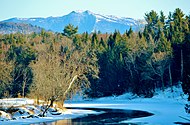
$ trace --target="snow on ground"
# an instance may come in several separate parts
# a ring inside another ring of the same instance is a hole
[[[66,119],[70,119],[75,118],[80,116],[84,116],[88,114],[97,114],[97,112],[90,110],[68,109],[64,110],[58,109],[58,111],[57,112],[54,108],[50,108],[46,114],[46,117],[39,117],[39,114],[42,114],[43,106],[36,106],[35,107],[34,102],[32,99],[22,98],[12,98],[10,99],[0,99],[0,125],[26,125],[38,123],[47,122],[52,122],[58,120]],[[4,111],[1,111],[2,110]]]
[[[3,111],[0,111],[0,120],[2,121],[6,120],[10,120],[11,119],[11,115]]]
[[[66,105],[65,103],[65,106],[72,107],[87,107],[106,108],[123,109],[127,109],[138,110],[147,111],[154,114],[153,116],[141,118],[138,118],[125,121],[122,121],[122,123],[147,123],[151,125],[171,125],[175,123],[173,122],[189,122],[180,117],[190,118],[190,114],[189,116],[185,111],[185,105],[187,102],[187,96],[183,94],[181,87],[174,87],[173,89],[173,93],[171,93],[171,89],[170,88],[165,90],[164,92],[160,91],[152,98],[141,98],[128,93],[121,96],[115,97],[107,97],[94,100],[90,101],[82,101],[78,102],[73,100],[69,101],[68,100]]]
[[[19,98],[6,98],[4,99],[0,99],[0,106],[19,106],[29,104],[33,104],[34,102],[35,101],[31,99]]]
[[[71,110],[66,110],[63,114],[59,115],[50,115],[46,117],[31,118],[21,119],[14,120],[0,121],[0,125],[24,125],[35,124],[45,122],[52,122],[58,120],[66,119],[70,119],[86,115],[87,114],[93,114],[98,113],[90,110],[84,110],[86,111],[82,110],[73,109]]]
[[[160,91],[152,98],[142,98],[129,93],[116,97],[116,96],[100,98],[98,99],[85,100],[80,97],[82,96],[77,96],[72,99],[73,100],[68,100],[65,102],[65,106],[68,107],[85,107],[90,108],[88,107],[97,108],[109,108],[120,109],[139,110],[146,111],[154,114],[155,115],[149,117],[139,118],[123,121],[120,123],[147,123],[150,125],[171,125],[175,123],[173,122],[189,122],[180,117],[190,118],[190,114],[189,116],[185,111],[184,107],[187,102],[187,96],[184,95],[182,91],[181,87],[174,87],[173,89],[173,93],[171,93],[171,89],[166,89],[164,92]],[[13,125],[28,124],[35,123],[52,121],[64,119],[69,119],[82,116],[89,114],[93,114],[97,112],[89,110],[84,110],[70,109],[65,111],[60,115],[54,115],[48,114],[47,117],[41,118],[43,117],[36,117],[23,119],[19,117],[23,115],[18,114],[14,115],[17,116],[15,120],[5,120],[11,114],[7,114],[4,112],[0,113],[1,119],[0,120],[4,120],[5,121],[0,121],[0,125],[8,125],[6,124]],[[12,105],[11,102],[17,105],[23,104],[23,102],[27,102],[31,105],[32,101],[27,99],[14,99],[10,99],[10,101],[6,101],[0,100],[1,103],[4,104],[8,105]],[[37,109],[35,109],[36,107],[30,105],[26,107],[26,109],[21,110],[24,115],[26,115],[27,111],[32,109],[34,110],[34,114],[38,114],[39,113]]]

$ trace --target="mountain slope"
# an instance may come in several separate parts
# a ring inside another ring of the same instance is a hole
[[[0,33],[3,34],[7,34],[19,32],[19,33],[28,34],[34,32],[38,33],[41,32],[42,28],[35,26],[34,26],[30,24],[19,23],[5,22],[0,22]]]
[[[130,18],[110,16],[107,16],[93,13],[89,11],[85,11],[81,12],[77,11],[73,11],[67,15],[61,17],[57,17],[39,18],[14,18],[3,21],[4,22],[10,22],[21,23],[32,24],[32,25],[41,27],[47,30],[51,30],[55,32],[62,32],[65,26],[69,24],[69,23],[79,27],[79,33],[87,32],[90,33],[96,30],[96,31],[100,31],[103,33],[109,32],[108,33],[114,32],[114,30],[118,30],[122,33],[129,29],[131,25],[133,29],[134,30],[138,30],[144,26],[144,25],[141,21]]]

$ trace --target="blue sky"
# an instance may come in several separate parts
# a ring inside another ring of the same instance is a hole
[[[3,20],[14,17],[26,18],[31,17],[41,17],[58,16],[62,16],[67,14],[74,10],[89,10],[93,12],[108,15],[113,15],[118,16],[135,18],[142,19],[144,18],[144,14],[149,11],[154,10],[158,12],[163,9],[164,13],[168,15],[169,11],[173,12],[176,8],[180,8],[186,15],[190,15],[190,0],[0,0],[0,20]]]

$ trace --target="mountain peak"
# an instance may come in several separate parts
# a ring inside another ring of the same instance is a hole
[[[95,30],[100,31],[103,33],[111,33],[115,31],[115,30],[119,30],[122,34],[132,26],[133,30],[138,30],[143,27],[144,27],[144,24],[141,22],[137,20],[131,18],[112,16],[114,15],[107,15],[97,14],[92,12],[88,10],[75,10],[77,11],[72,11],[72,12],[66,15],[59,17],[38,18],[17,18],[9,19],[1,22],[5,22],[24,23],[31,24],[34,26],[38,26],[43,28],[47,30],[50,30],[56,32],[62,32],[64,27],[69,24],[73,24],[74,26],[78,26],[79,28],[78,33],[88,32],[90,33]]]
[[[76,11],[72,11],[71,13],[84,14],[90,14],[88,15],[93,14],[94,14],[94,13],[88,10],[74,10]]]
[[[94,14],[94,13],[88,10],[87,10],[82,13]]]

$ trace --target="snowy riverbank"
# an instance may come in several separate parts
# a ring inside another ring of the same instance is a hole
[[[80,98],[73,98],[72,100],[68,100],[65,102],[65,106],[68,107],[83,107],[90,108],[88,107],[95,108],[104,108],[123,109],[140,110],[149,112],[154,114],[153,116],[141,118],[132,119],[130,120],[120,122],[123,123],[146,123],[154,125],[170,125],[175,123],[173,122],[188,122],[188,121],[180,117],[190,118],[190,114],[189,116],[185,111],[184,107],[187,102],[186,99],[187,98],[182,92],[181,88],[174,88],[174,92],[172,94],[169,88],[164,92],[159,92],[152,98],[141,98],[128,93],[117,97],[107,97],[96,99],[88,100],[84,100]],[[97,112],[89,110],[88,111],[80,110],[75,110],[71,109],[73,110],[68,110],[64,111],[61,115],[54,115],[48,114],[47,117],[29,118],[23,119],[19,117],[15,120],[10,120],[0,121],[0,125],[7,125],[7,124],[11,125],[30,124],[32,123],[52,121],[63,119],[69,119],[81,116],[88,114],[92,114],[97,113]],[[5,104],[7,103],[11,104],[12,103],[18,104],[27,103],[32,103],[32,101],[27,99],[17,99],[13,99],[10,101],[6,101],[6,103],[2,100],[0,100],[0,102]],[[2,117],[7,117],[2,115]]]
[[[175,123],[173,122],[184,122],[182,123],[190,122],[180,117],[188,118],[189,120],[190,116],[185,111],[184,105],[187,104],[187,96],[183,94],[182,90],[179,86],[179,88],[173,87],[174,92],[172,94],[170,89],[165,90],[164,92],[160,91],[152,98],[141,98],[134,96],[131,95],[133,94],[125,94],[121,96],[115,97],[107,97],[94,100],[86,102],[80,101],[80,103],[73,100],[69,102],[68,100],[66,105],[65,103],[65,106],[72,107],[89,107],[106,108],[121,109],[125,109],[140,110],[149,112],[154,114],[153,116],[141,118],[131,119],[133,120],[122,121],[122,123],[147,123],[153,125],[171,125]]]

